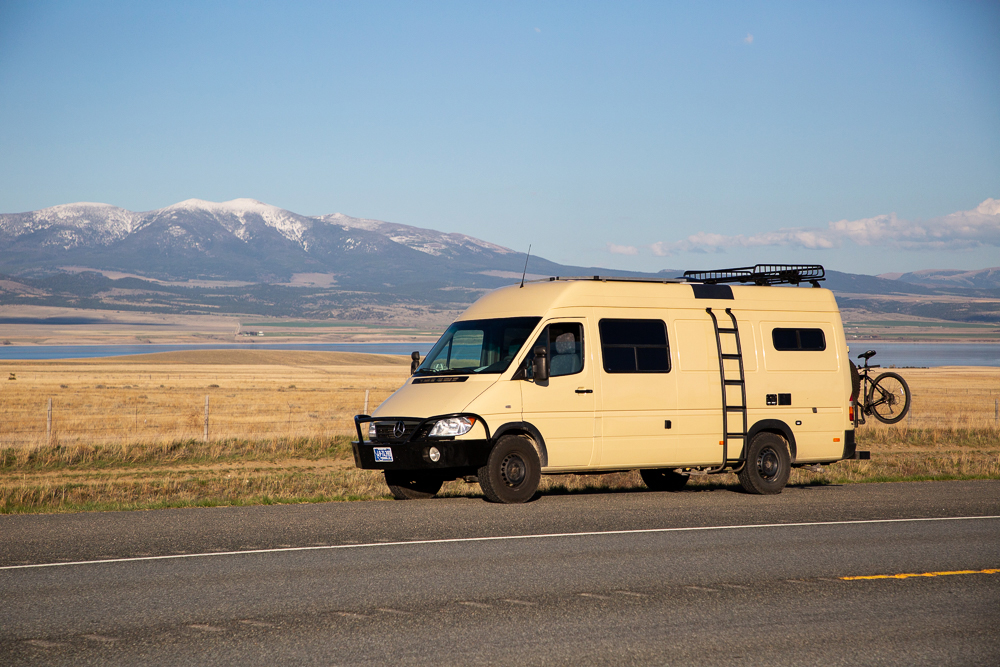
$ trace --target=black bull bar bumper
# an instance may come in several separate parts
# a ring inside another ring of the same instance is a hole
[[[406,417],[374,417],[367,415],[356,415],[354,419],[358,440],[351,442],[356,466],[362,469],[387,470],[423,470],[476,469],[486,464],[492,446],[490,430],[486,422],[474,413],[454,413],[434,416],[425,419]],[[472,418],[485,429],[486,438],[456,440],[452,437],[427,437],[428,433],[436,421],[459,417]],[[365,440],[362,425],[376,421],[402,424],[402,436],[374,442]],[[439,460],[433,462],[430,457],[430,447],[436,448],[440,454]]]

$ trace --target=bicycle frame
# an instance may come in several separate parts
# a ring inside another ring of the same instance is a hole
[[[882,368],[881,364],[869,364],[868,360],[872,357],[864,357],[865,365],[858,369],[858,390],[859,396],[854,397],[854,424],[855,428],[865,423],[867,416],[875,413],[875,408],[889,401],[884,395],[876,400],[869,400],[873,388],[881,376],[871,378],[871,371],[876,368]]]

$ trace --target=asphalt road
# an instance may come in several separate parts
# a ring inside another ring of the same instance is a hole
[[[670,493],[636,492],[542,497],[524,506],[498,506],[467,499],[0,517],[0,664],[319,664],[326,665],[425,664],[801,664],[1000,665],[1000,481],[791,487],[779,496],[761,497],[723,490]],[[843,577],[929,573],[938,575],[854,580]]]

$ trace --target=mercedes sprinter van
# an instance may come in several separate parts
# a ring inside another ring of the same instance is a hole
[[[735,472],[746,492],[766,494],[781,492],[793,468],[868,456],[855,450],[851,369],[840,314],[832,292],[818,287],[825,274],[821,266],[760,266],[689,274],[682,281],[603,278],[553,278],[497,289],[480,298],[448,328],[410,378],[370,415],[356,415],[355,463],[359,468],[383,470],[388,487],[397,499],[431,498],[446,480],[462,478],[479,483],[487,500],[510,503],[523,502],[535,495],[541,474],[600,473],[637,469],[651,489],[677,490],[694,474]]]

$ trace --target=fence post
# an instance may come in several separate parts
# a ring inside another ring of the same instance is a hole
[[[203,439],[207,444],[209,437],[209,396],[206,394],[205,401],[204,424],[204,432]]]
[[[995,399],[995,424],[1000,423],[1000,399]]]
[[[47,413],[47,444],[51,446],[52,432],[52,399],[51,396],[48,400]]]
[[[366,388],[365,392],[364,407],[363,413],[364,415],[368,415],[369,398],[369,394],[370,390]]]

